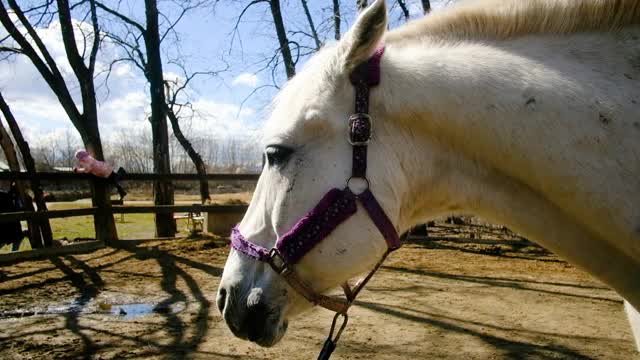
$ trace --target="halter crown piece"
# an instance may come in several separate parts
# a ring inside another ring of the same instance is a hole
[[[368,61],[356,67],[350,75],[350,80],[355,89],[355,112],[348,118],[348,140],[352,147],[352,173],[344,189],[332,189],[327,192],[314,208],[305,215],[286,233],[277,240],[274,248],[268,249],[245,239],[236,225],[231,231],[231,247],[251,258],[268,263],[294,289],[310,302],[336,312],[329,335],[319,355],[318,360],[328,359],[335,348],[338,340],[348,321],[347,312],[358,294],[392,251],[397,249],[402,245],[397,230],[369,188],[369,182],[366,176],[367,162],[367,148],[371,138],[371,118],[369,114],[369,90],[380,83],[380,62],[384,52],[384,47],[379,47]],[[317,293],[297,275],[294,266],[297,262],[341,224],[357,212],[357,201],[362,206],[387,242],[388,248],[384,255],[372,270],[352,288],[346,282],[342,285],[345,295],[345,299],[327,296]],[[353,193],[349,187],[351,179],[361,179],[367,184],[366,189],[358,194]],[[342,324],[335,334],[338,317],[342,317]]]

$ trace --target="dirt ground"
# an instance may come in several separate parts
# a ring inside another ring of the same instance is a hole
[[[597,281],[538,247],[517,239],[495,240],[495,236],[471,229],[463,236],[457,236],[458,230],[444,226],[431,231],[432,240],[415,240],[392,255],[362,294],[357,306],[351,310],[349,324],[332,359],[638,359],[620,297]],[[223,239],[124,242],[120,248],[106,248],[90,254],[67,256],[0,267],[0,359],[111,359],[132,358],[175,359],[315,359],[327,333],[332,314],[320,308],[290,322],[289,331],[281,343],[269,350],[234,338],[221,319],[215,304],[215,294],[228,250]]]

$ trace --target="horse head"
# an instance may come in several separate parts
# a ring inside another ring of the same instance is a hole
[[[248,241],[266,248],[271,248],[281,236],[291,229],[305,213],[312,209],[330,188],[345,188],[351,173],[351,146],[347,139],[347,120],[353,111],[354,91],[349,76],[356,67],[369,59],[382,43],[387,21],[385,2],[379,0],[360,15],[350,31],[336,44],[327,46],[312,58],[301,72],[291,79],[275,100],[273,110],[264,132],[265,164],[247,213],[237,228]],[[218,306],[228,326],[236,336],[250,340],[264,346],[271,346],[279,341],[286,331],[289,318],[310,308],[312,304],[291,288],[267,263],[258,261],[232,249],[224,269],[217,299]],[[300,278],[316,292],[326,291],[371,268],[386,250],[385,240],[364,211],[357,211],[349,220],[339,226],[301,258],[294,268]],[[397,163],[385,156],[385,146],[377,143],[369,152],[369,169],[367,175],[379,201],[392,222],[397,220],[399,209],[397,186],[390,185],[398,179],[393,176]],[[385,135],[385,127],[374,118],[375,140]],[[354,181],[351,187],[367,186],[362,182]]]

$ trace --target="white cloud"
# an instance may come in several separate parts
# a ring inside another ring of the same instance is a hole
[[[227,138],[248,139],[253,137],[257,134],[258,128],[251,116],[256,112],[252,108],[246,107],[240,110],[238,105],[220,102],[210,99],[199,99],[193,103],[194,116],[189,119],[184,119],[181,123],[182,127],[187,129],[192,134],[201,137],[218,138],[216,139]]]
[[[258,85],[259,79],[257,75],[252,73],[243,73],[239,75],[232,81],[232,86],[241,85],[255,88]]]
[[[25,136],[34,148],[76,132],[67,115],[54,94],[28,59],[23,56],[16,56],[9,62],[4,62],[0,67],[0,89],[7,100],[23,130]],[[96,81],[98,100],[98,112],[101,136],[105,144],[111,142],[124,134],[150,133],[150,125],[147,119],[149,112],[149,97],[146,79],[131,65],[124,63],[115,64],[109,77],[108,86],[103,85],[111,60],[119,58],[119,48],[105,40],[101,48],[96,69],[97,76]],[[211,96],[203,97],[188,88],[186,93],[192,98],[194,113],[192,117],[181,120],[181,126],[187,136],[203,139],[236,139],[243,142],[252,141],[258,137],[259,120],[253,108],[245,107],[241,110],[237,104],[218,100]],[[59,61],[59,67],[77,104],[81,105],[77,82],[65,56],[58,22],[53,22],[49,27],[37,29],[53,58]],[[256,74],[244,73],[234,79],[232,84],[255,87],[260,82]],[[164,76],[179,83],[185,80],[179,75],[168,71]]]

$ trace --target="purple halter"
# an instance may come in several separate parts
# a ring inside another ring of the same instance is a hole
[[[371,119],[369,115],[369,89],[380,84],[380,63],[385,47],[380,47],[369,60],[356,68],[350,75],[350,80],[355,88],[355,112],[348,118],[349,141],[352,146],[352,175],[347,181],[347,186],[343,189],[332,189],[325,194],[318,204],[297,222],[290,230],[277,240],[274,248],[268,249],[248,241],[240,232],[237,226],[232,229],[231,238],[231,246],[236,250],[251,258],[268,263],[279,274],[297,291],[309,301],[336,312],[329,337],[319,357],[328,359],[339,337],[347,322],[346,312],[359,292],[379,267],[389,253],[402,245],[396,229],[369,188],[369,182],[366,177],[367,161],[367,147],[371,138]],[[352,289],[346,282],[343,286],[347,300],[322,295],[317,293],[308,285],[298,277],[293,267],[297,262],[342,223],[358,211],[356,202],[360,203],[387,242],[388,250],[370,273]],[[360,194],[354,194],[348,186],[352,179],[362,179],[368,187]],[[339,315],[345,318],[334,339],[333,332]]]

